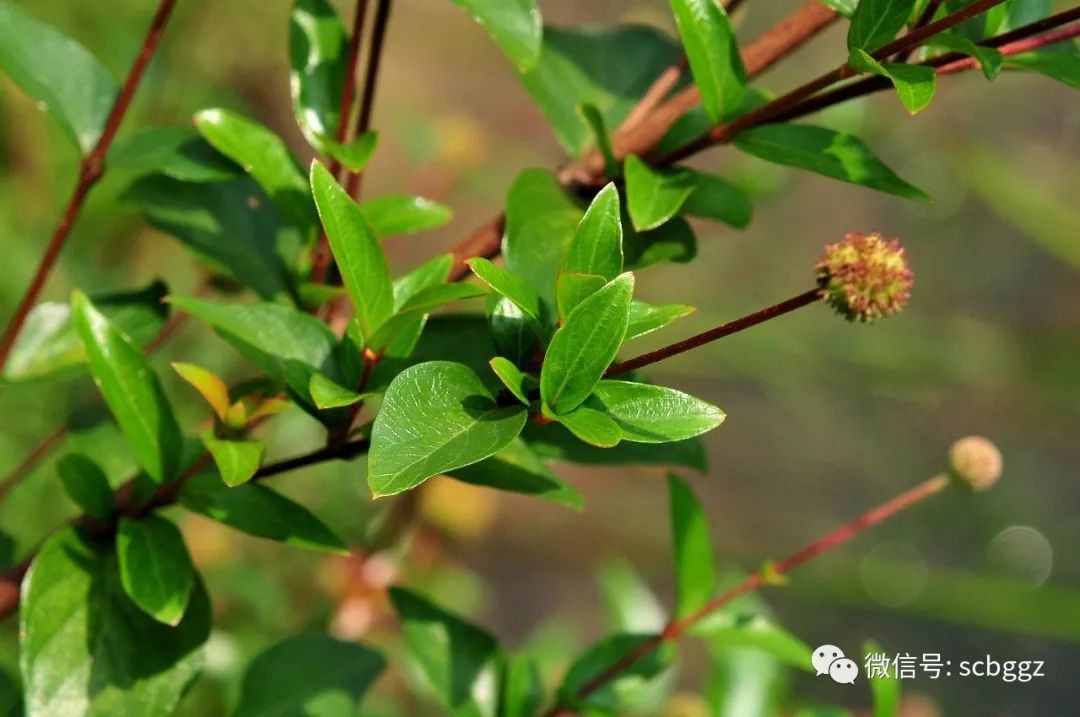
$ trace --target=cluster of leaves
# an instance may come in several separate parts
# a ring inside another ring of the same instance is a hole
[[[617,381],[605,377],[625,345],[694,311],[680,304],[655,305],[634,298],[634,271],[693,258],[697,241],[687,216],[745,228],[753,214],[749,198],[728,179],[685,167],[653,166],[648,157],[615,157],[609,128],[618,126],[655,78],[685,52],[702,98],[702,108],[687,113],[659,144],[659,153],[679,148],[770,100],[768,92],[750,86],[729,19],[714,0],[671,0],[681,43],[650,27],[544,28],[535,0],[454,0],[483,24],[506,53],[565,148],[577,157],[595,146],[604,157],[608,183],[586,202],[543,169],[524,170],[508,190],[502,267],[480,257],[467,262],[476,280],[453,282],[454,256],[441,255],[397,278],[391,274],[381,240],[440,227],[452,218],[449,208],[421,197],[394,195],[357,202],[320,160],[307,172],[280,136],[227,108],[200,111],[191,127],[152,127],[120,139],[107,164],[134,177],[123,197],[152,225],[188,248],[225,285],[250,290],[254,302],[170,295],[163,285],[36,306],[4,370],[5,381],[30,381],[89,371],[139,467],[120,499],[103,466],[71,449],[56,462],[61,484],[87,517],[46,540],[24,585],[21,631],[26,706],[30,714],[170,713],[196,675],[211,625],[208,598],[179,530],[156,509],[172,503],[252,535],[327,552],[348,552],[343,542],[309,510],[257,482],[265,450],[250,431],[260,422],[295,405],[325,426],[333,448],[367,447],[367,481],[375,497],[405,492],[438,475],[582,508],[582,496],[547,467],[552,460],[592,464],[659,464],[704,469],[700,435],[720,425],[725,414],[708,402],[633,375]],[[409,590],[391,591],[410,656],[445,709],[459,715],[533,715],[545,701],[542,679],[529,655],[508,656],[491,636]],[[97,142],[119,87],[85,48],[0,1],[0,67],[54,116],[83,154]],[[374,132],[338,142],[350,37],[327,0],[294,0],[291,16],[291,83],[295,116],[312,152],[351,173],[361,173],[378,146]],[[347,713],[385,665],[382,657],[367,647],[306,635],[286,640],[257,658],[248,671],[238,715],[282,714],[317,705],[329,714]],[[261,372],[259,379],[231,387],[201,365],[173,364],[212,409],[212,427],[186,436],[143,349],[172,309],[205,323]],[[894,173],[858,138],[821,127],[770,123],[738,134],[734,145],[750,155],[907,198],[926,196]],[[936,77],[932,68],[876,59],[873,54],[923,14],[925,0],[829,3],[850,14],[849,69],[886,76],[912,113],[929,104]],[[627,622],[570,665],[557,700],[595,715],[620,712],[628,693],[663,677],[675,655],[667,645],[582,701],[577,695],[599,672],[661,628]],[[933,38],[930,48],[975,56],[989,79],[1008,63],[1075,80],[1076,55],[1008,57],[977,42],[1049,12],[1049,3],[1010,0],[993,13]],[[678,593],[675,619],[700,609],[718,586],[704,515],[684,482],[672,479],[671,494]],[[756,647],[783,665],[808,670],[809,650],[763,616],[761,604],[745,603],[698,626],[721,666],[738,649]],[[316,316],[318,308],[347,301],[355,311],[341,337]],[[343,286],[318,282],[312,267],[324,235]],[[437,312],[452,304],[483,298],[484,311]],[[375,418],[355,427],[363,408]]]

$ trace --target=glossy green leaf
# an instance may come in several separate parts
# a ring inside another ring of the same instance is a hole
[[[621,633],[607,637],[591,647],[571,664],[559,689],[559,696],[569,704],[618,711],[620,688],[629,683],[638,683],[656,676],[673,662],[675,651],[674,646],[669,643],[664,643],[621,672],[619,676],[591,694],[584,700],[578,700],[575,696],[578,691],[601,673],[626,655],[655,637],[651,634],[637,634]]]
[[[329,141],[324,142],[326,153],[339,162],[344,167],[355,173],[363,171],[371,159],[378,145],[379,139],[378,132],[368,131],[347,144],[340,144]]]
[[[535,321],[539,321],[542,314],[539,294],[524,280],[518,276],[498,267],[488,260],[483,258],[474,258],[465,262],[477,277],[499,294],[505,297],[515,304],[527,316]]]
[[[223,108],[200,111],[195,117],[196,128],[213,147],[245,169],[263,188],[283,218],[305,236],[312,236],[318,224],[308,184],[300,167],[288,147],[280,137],[262,125]]]
[[[581,302],[605,286],[609,281],[600,275],[561,272],[557,278],[556,299],[560,321],[564,321]]]
[[[364,202],[360,207],[369,224],[379,238],[383,238],[417,233],[440,227],[448,223],[454,217],[450,207],[426,198],[408,195],[389,195]]]
[[[564,320],[582,301],[620,273],[623,267],[621,211],[618,191],[613,183],[609,183],[595,197],[580,222],[563,261],[557,283],[557,301],[560,317]]]
[[[227,273],[265,299],[292,294],[293,281],[289,267],[299,249],[299,235],[286,227],[260,187],[248,178],[227,182],[195,183],[173,179],[160,174],[139,179],[123,194],[122,199],[137,206],[154,227],[176,238],[217,271]]]
[[[585,406],[580,406],[569,412],[559,415],[555,419],[564,426],[579,439],[598,448],[609,448],[618,444],[623,437],[622,432],[617,422],[601,411]]]
[[[144,174],[160,174],[184,182],[214,182],[231,180],[243,174],[243,170],[216,150],[194,130],[188,127],[163,126],[144,129],[117,140],[108,156],[109,169],[124,169]]]
[[[356,310],[356,317],[365,340],[369,340],[375,332],[393,313],[394,303],[392,283],[386,257],[372,229],[363,213],[325,167],[315,161],[311,171],[311,185],[319,212],[334,256]]]
[[[455,283],[432,286],[419,291],[398,308],[394,316],[383,324],[370,339],[369,345],[373,351],[380,351],[395,341],[412,327],[425,315],[452,302],[485,296],[489,292],[483,287],[475,285]]]
[[[497,709],[499,674],[503,657],[495,639],[485,631],[444,610],[415,593],[401,588],[391,588],[388,594],[401,621],[405,647],[418,664],[443,706],[455,715],[482,717],[495,717]]]
[[[1033,52],[1014,55],[1005,60],[1008,67],[1020,68],[1039,73],[1075,89],[1080,89],[1080,55],[1063,52]]]
[[[207,369],[191,363],[175,362],[171,364],[174,370],[202,396],[220,420],[224,421],[233,405],[227,387],[221,378]]]
[[[630,307],[628,327],[625,335],[624,342],[650,333],[666,326],[681,318],[688,316],[697,310],[693,307],[678,304],[657,306],[640,301],[633,301]]]
[[[257,483],[249,483],[233,487],[226,486],[216,474],[208,472],[197,475],[186,483],[179,497],[180,502],[185,508],[248,534],[304,548],[338,554],[347,554],[349,550],[344,543],[317,518],[304,507]]]
[[[261,465],[265,452],[265,447],[262,442],[254,440],[228,439],[217,438],[209,431],[200,436],[202,443],[211,455],[225,484],[231,487],[243,484],[251,480]]]
[[[686,215],[720,221],[739,229],[747,227],[751,222],[753,211],[751,201],[744,191],[723,179],[714,175],[694,171],[694,189],[683,203],[682,210]]]
[[[521,439],[515,439],[508,446],[489,458],[469,466],[450,471],[447,475],[457,480],[476,485],[532,496],[580,511],[585,503],[582,495],[572,486],[558,478],[536,454]]]
[[[489,336],[494,344],[494,352],[506,356],[517,365],[526,365],[535,355],[540,342],[541,332],[538,331],[536,322],[525,314],[519,307],[508,299],[498,294],[491,294],[488,300],[487,316],[490,329]]]
[[[736,146],[741,150],[766,161],[797,167],[832,178],[908,198],[927,200],[926,194],[903,180],[881,162],[862,141],[853,136],[818,127],[803,125],[765,125],[739,134],[735,139]]]
[[[527,71],[535,65],[540,55],[543,35],[543,24],[537,0],[453,0],[455,4],[470,14],[474,20],[484,27],[521,73]]]
[[[721,410],[699,399],[671,388],[623,381],[602,380],[584,404],[612,418],[618,425],[625,440],[646,443],[662,443],[695,437],[716,428],[724,421],[725,415]]]
[[[521,435],[535,453],[546,459],[590,465],[644,465],[684,467],[704,472],[706,465],[706,456],[700,438],[665,444],[645,444],[622,442],[613,448],[601,449],[581,442],[564,427],[555,423],[540,426],[530,422]]]
[[[217,333],[249,360],[275,379],[284,383],[297,398],[309,407],[314,406],[309,393],[309,386],[312,374],[317,371],[325,373],[333,369],[333,357],[338,340],[335,334],[324,324],[314,317],[283,305],[266,303],[242,304],[216,302],[188,297],[171,297],[170,301],[173,305],[214,328]]]
[[[677,168],[655,170],[636,156],[632,155],[625,159],[625,175],[628,211],[635,228],[639,231],[645,231],[656,228],[669,220],[679,212],[685,202],[695,190],[695,174],[689,170]]]
[[[717,580],[714,554],[709,533],[708,519],[689,485],[679,477],[672,475],[668,479],[670,515],[676,583],[676,617],[684,617],[698,610],[713,596]]]
[[[529,379],[513,362],[503,357],[495,357],[489,362],[492,370],[510,393],[527,407],[531,404],[527,395],[528,389],[527,384]]]
[[[500,717],[536,717],[539,713],[544,697],[542,677],[536,659],[526,654],[519,654],[507,659],[500,700]]]
[[[847,38],[848,49],[861,49],[872,52],[891,41],[904,26],[911,15],[916,0],[861,0],[852,15]]]
[[[425,290],[446,283],[448,279],[454,263],[454,258],[452,254],[444,254],[435,257],[394,281],[393,287],[395,311],[399,310],[416,295]]]
[[[0,68],[14,83],[52,115],[77,147],[85,154],[90,152],[99,139],[119,91],[115,78],[86,48],[62,34],[54,28],[35,19],[8,2],[0,2]]]
[[[593,105],[601,112],[606,127],[618,127],[655,79],[680,57],[681,49],[670,37],[655,28],[641,25],[545,27],[541,55],[534,68],[521,76],[522,82],[552,126],[559,141],[570,154],[578,155],[592,144],[592,131],[576,110],[583,104]]]
[[[184,618],[175,628],[150,618],[132,602],[122,587],[116,556],[111,544],[101,544],[81,537],[75,529],[67,528],[54,535],[43,546],[24,582],[20,615],[20,664],[25,692],[25,714],[31,717],[53,717],[60,715],[171,715],[202,667],[201,647],[209,636],[211,623],[209,602],[201,582],[195,581]]]
[[[71,299],[74,326],[84,345],[91,373],[105,401],[125,436],[138,463],[154,481],[160,484],[173,478],[179,465],[182,438],[178,424],[158,379],[147,359],[131,339],[100,313],[83,293],[76,291]]]
[[[301,131],[312,146],[324,150],[326,140],[336,137],[341,121],[342,96],[348,70],[349,37],[346,28],[332,5],[326,0],[295,0],[290,16],[290,86],[294,113]]]
[[[290,637],[272,646],[254,658],[245,672],[241,689],[240,702],[232,717],[350,717],[360,714],[358,703],[385,668],[387,662],[378,652],[362,644],[341,641],[322,634],[307,634]]]
[[[500,406],[478,376],[466,366],[446,361],[433,361],[411,367],[398,375],[388,387],[372,430],[368,482],[375,496],[396,494],[416,486],[433,476],[475,463],[502,450],[520,433],[526,419],[526,410],[521,405]]]
[[[719,124],[729,108],[737,106],[741,100],[747,81],[747,77],[735,35],[723,6],[713,0],[669,0],[694,78],[701,93],[702,103],[712,123]]]
[[[644,232],[627,231],[624,241],[626,268],[634,270],[665,263],[687,263],[697,256],[697,241],[695,233],[687,221],[681,217],[675,217],[658,228]]]
[[[858,71],[872,73],[888,78],[892,83],[902,103],[911,114],[915,114],[924,109],[930,104],[936,90],[936,70],[930,67],[901,63],[879,62],[864,50],[856,48],[851,51],[848,62],[849,66]]]
[[[48,301],[37,304],[31,311],[13,346],[3,370],[3,381],[16,382],[64,377],[76,372],[86,365],[86,353],[72,323],[70,304]],[[144,289],[91,296],[92,302],[110,322],[140,346],[145,346],[155,337],[164,325],[168,315],[168,307],[161,302],[168,290],[162,282],[155,282]]]
[[[873,700],[873,717],[898,717],[901,701],[901,686],[899,678],[895,675],[884,677],[880,675],[871,675],[868,679]],[[866,664],[869,654],[887,654],[881,646],[873,641],[866,641],[862,647],[862,664]]]
[[[1001,52],[994,48],[976,44],[966,37],[956,33],[943,33],[933,37],[930,43],[933,47],[940,48],[963,53],[973,58],[978,62],[980,70],[988,80],[993,80],[1000,72],[1003,67],[1004,58]]]
[[[178,625],[186,612],[194,583],[194,569],[182,535],[175,525],[164,518],[151,514],[136,520],[121,517],[116,538],[116,549],[121,582],[126,593],[139,608],[158,621],[173,626]]]
[[[555,333],[548,348],[541,372],[541,395],[543,403],[557,414],[567,414],[582,403],[600,380],[604,372],[614,359],[625,335],[634,285],[634,275],[627,273],[621,275],[582,302],[567,319],[565,324]]]
[[[545,170],[529,169],[518,175],[508,193],[506,203],[506,223],[503,253],[508,271],[528,282],[551,307],[555,306],[557,275],[583,214],[582,210],[566,193],[551,173]]]
[[[336,382],[320,373],[313,373],[309,385],[310,394],[315,405],[320,409],[329,409],[350,406],[364,400],[372,394],[358,393],[345,388]]]
[[[102,468],[90,458],[78,453],[68,453],[56,462],[57,473],[65,492],[74,502],[92,518],[101,523],[105,523],[110,519],[114,506],[113,491]]]

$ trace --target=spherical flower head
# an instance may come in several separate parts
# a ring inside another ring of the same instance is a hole
[[[851,233],[838,242],[828,244],[822,257],[815,266],[818,283],[825,301],[850,321],[868,322],[898,313],[908,301],[914,278],[903,247],[897,239],[886,240],[878,231],[869,234]]]
[[[949,453],[949,475],[958,483],[975,492],[981,492],[993,486],[998,480],[1002,472],[1003,462],[999,449],[989,440],[980,436],[970,436],[957,440],[951,447]]]

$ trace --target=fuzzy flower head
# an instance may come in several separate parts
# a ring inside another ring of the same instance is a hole
[[[815,266],[818,284],[827,303],[848,320],[867,322],[898,313],[907,303],[915,276],[908,263],[905,251],[898,239],[886,240],[878,231],[869,234],[849,233],[840,241],[826,245],[823,256]]]
[[[984,491],[994,485],[1000,477],[1003,467],[1002,454],[992,441],[980,436],[970,436],[957,440],[951,447],[949,453],[949,473],[953,480],[973,491],[978,492]]]

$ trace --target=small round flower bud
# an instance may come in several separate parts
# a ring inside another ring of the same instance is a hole
[[[825,301],[850,321],[868,322],[898,313],[908,301],[914,278],[903,247],[898,239],[886,240],[878,231],[869,234],[849,233],[840,241],[826,245],[823,256],[815,266],[817,280]]]
[[[980,492],[992,487],[1000,477],[1003,465],[1002,456],[998,448],[989,440],[980,436],[970,436],[957,440],[951,447],[949,453],[949,474],[956,482],[973,491]]]

